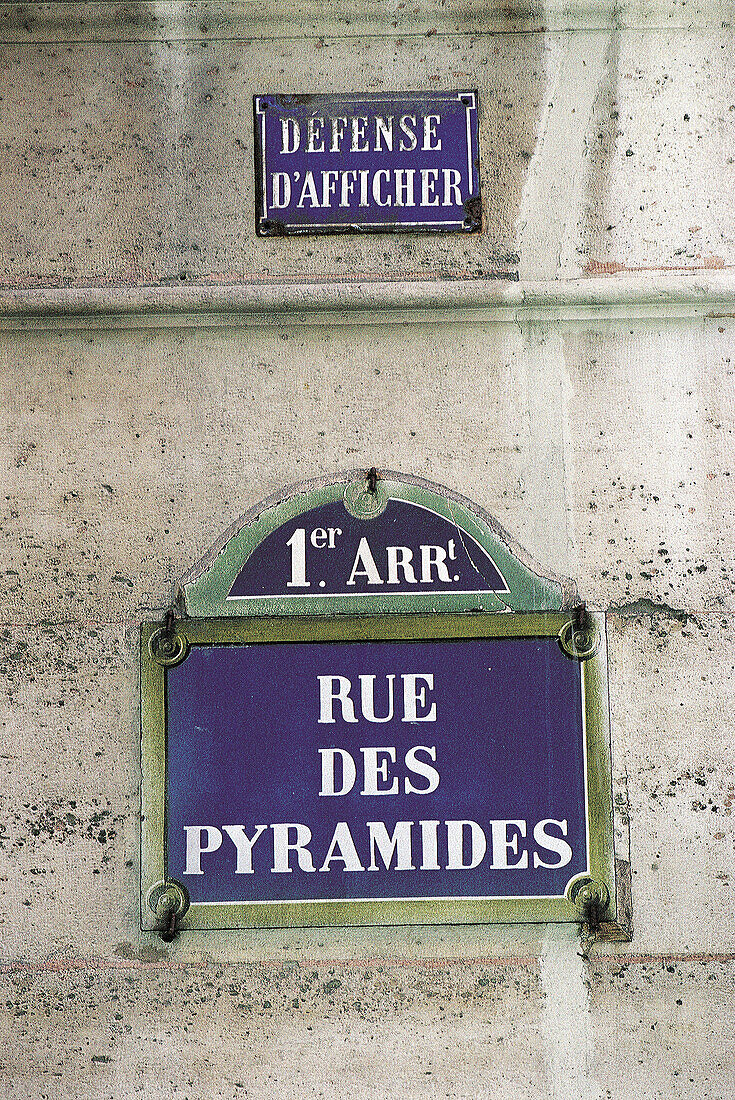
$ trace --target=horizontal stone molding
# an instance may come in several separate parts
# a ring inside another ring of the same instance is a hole
[[[733,5],[726,0],[571,0],[453,0],[449,5],[437,0],[415,0],[402,6],[398,0],[345,0],[337,5],[333,0],[268,0],[260,5],[251,0],[171,0],[125,3],[82,3],[67,0],[55,3],[0,3],[0,42],[160,41],[211,40],[222,38],[283,38],[309,36],[350,37],[368,35],[395,37],[408,35],[497,33],[611,29],[687,29],[730,26],[733,21]]]
[[[382,323],[473,320],[485,323],[538,323],[643,320],[703,320],[735,317],[735,274],[730,271],[682,276],[630,276],[542,282],[509,282],[494,280],[260,282],[240,285],[114,286],[14,289],[0,287],[0,330],[100,328],[196,327]]]

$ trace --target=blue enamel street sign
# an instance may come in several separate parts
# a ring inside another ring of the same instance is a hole
[[[467,502],[428,484],[374,471],[307,485],[255,508],[182,584],[182,617],[143,625],[141,639],[142,788],[142,927],[161,930],[173,913],[180,929],[368,924],[580,921],[591,897],[601,913],[615,900],[604,615],[578,613],[566,582],[540,577],[505,545],[499,528]]]
[[[495,523],[462,498],[385,471],[378,476],[373,487],[361,471],[319,485],[310,483],[280,499],[263,502],[233,527],[223,544],[182,580],[182,601],[189,617],[297,614],[379,613],[405,611],[542,611],[574,607],[579,601],[571,582],[542,575],[530,560],[522,559]]]
[[[143,629],[144,919],[156,928],[152,914],[161,889],[176,889],[189,907],[182,927],[209,927],[578,919],[573,891],[590,880],[611,892],[610,813],[604,715],[604,666],[596,651],[603,644],[598,622],[594,649],[580,661],[563,643],[571,620],[563,613],[407,616],[180,621],[173,647],[161,647],[160,623]]]
[[[588,870],[586,802],[580,667],[563,655],[555,638],[407,642],[289,643],[243,646],[200,646],[168,674],[168,873],[186,885],[192,902],[265,902],[456,897],[563,896],[568,880]]]
[[[333,597],[363,595],[384,591],[391,594],[424,592],[464,594],[492,592],[505,595],[510,589],[494,561],[475,539],[458,529],[457,525],[429,509],[401,500],[389,500],[381,514],[368,519],[349,514],[341,500],[324,504],[279,526],[258,545],[238,574],[226,598],[245,607],[247,601],[272,596]]]
[[[259,235],[355,231],[447,230],[475,231],[481,228],[477,107],[477,91],[369,93],[334,95],[259,95],[254,97],[256,168],[256,228]]]

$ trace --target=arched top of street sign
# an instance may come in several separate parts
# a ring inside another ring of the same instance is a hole
[[[261,503],[237,522],[211,552],[181,582],[179,599],[188,616],[207,617],[263,615],[456,611],[514,612],[569,609],[578,602],[574,583],[541,571],[490,516],[467,500],[438,485],[384,470],[372,478],[364,471],[352,471],[332,479],[320,479],[296,485]]]

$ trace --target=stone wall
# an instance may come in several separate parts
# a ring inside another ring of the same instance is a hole
[[[421,3],[410,17],[397,5],[346,4],[338,15],[313,2],[303,12],[229,4],[0,5],[0,352],[2,395],[2,751],[7,777],[0,795],[1,1090],[10,1098],[226,1097],[675,1098],[721,1100],[732,1092],[735,933],[731,810],[735,794],[733,738],[733,381],[735,294],[732,209],[735,97],[730,65],[734,35],[714,3],[673,18],[663,3],[655,26],[634,7],[517,11]],[[237,517],[287,483],[372,464],[427,478],[478,501],[540,562],[574,579],[583,598],[608,614],[613,767],[620,814],[629,815],[634,924],[632,943],[584,945],[575,926],[434,927],[187,933],[168,945],[139,929],[139,693],[136,646],[140,620],[161,616],[178,580]],[[251,100],[254,92],[462,86],[480,88],[485,232],[474,237],[390,236],[256,240],[253,213]]]

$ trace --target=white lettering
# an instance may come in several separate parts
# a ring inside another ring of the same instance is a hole
[[[415,169],[395,169],[395,205],[403,207],[415,207],[414,194],[414,183]]]
[[[379,870],[376,860],[376,847],[382,859],[386,869],[390,869],[390,865],[394,855],[396,855],[396,864],[394,869],[398,871],[415,870],[412,860],[411,839],[411,833],[412,821],[400,821],[396,823],[392,834],[389,838],[385,822],[366,822],[369,832],[370,854],[370,864],[367,870],[374,871]]]
[[[421,206],[439,206],[439,196],[435,194],[435,189],[438,179],[439,169],[421,169]]]
[[[274,172],[272,175],[272,199],[271,206],[275,209],[282,209],[288,206],[291,200],[291,179],[289,174],[284,172]]]
[[[432,567],[436,567],[437,581],[450,582],[450,576],[446,565],[447,551],[441,546],[421,545],[421,583],[432,583]]]
[[[332,195],[336,194],[336,188],[339,177],[339,172],[335,171],[321,171],[322,185],[322,208],[329,208],[331,205],[331,199]]]
[[[315,116],[310,118],[307,123],[307,141],[306,152],[310,153],[317,152],[324,152],[324,141],[322,135],[322,129],[324,125],[324,118]]]
[[[375,122],[376,131],[375,138],[375,151],[382,151],[382,142],[383,140],[387,151],[393,151],[393,116],[389,116],[385,118],[376,115]]]
[[[381,207],[386,207],[392,205],[392,198],[390,194],[386,195],[385,202],[382,198],[382,182],[388,183],[390,176],[389,170],[379,170],[373,175],[372,192],[373,198],[376,204]]]
[[[405,757],[405,763],[408,769],[416,775],[420,775],[428,781],[428,785],[424,787],[415,787],[410,778],[404,778],[404,789],[407,794],[413,793],[422,795],[429,794],[439,787],[440,777],[438,770],[428,763],[417,758],[419,752],[427,754],[432,760],[436,762],[436,747],[418,745],[409,749]]]
[[[402,674],[404,690],[404,715],[402,721],[407,722],[423,722],[436,721],[436,703],[432,703],[427,713],[419,715],[417,709],[417,703],[423,708],[427,706],[426,695],[427,690],[434,691],[434,674]],[[418,681],[424,681],[425,686],[417,686]]]
[[[364,822],[368,830],[369,866],[364,867],[348,821],[336,822],[324,857],[320,846],[318,870],[328,873],[336,863],[341,871],[413,870],[413,825],[420,826],[421,870],[471,870],[490,858],[490,840],[492,844],[492,870],[528,870],[530,850],[533,854],[533,868],[555,869],[567,866],[574,856],[566,837],[568,833],[568,820],[547,819],[528,825],[524,819],[491,820],[484,825],[469,819],[398,821],[392,826],[383,821]],[[268,825],[227,824],[217,827],[205,825],[185,826],[185,876],[203,875],[202,856],[220,851],[226,835],[234,847],[227,849],[227,864],[234,875],[254,875],[254,847],[259,843],[260,861],[266,858],[261,838],[270,828],[273,840],[271,873],[314,872],[316,855],[312,857],[313,833],[306,824],[294,822]],[[397,749],[392,746],[361,747],[363,774],[362,796],[400,795],[401,783],[396,774]],[[348,795],[354,788],[360,770],[352,754],[343,748],[318,748],[321,758],[321,796],[334,797]],[[436,761],[436,746],[415,746],[407,751],[404,758],[408,775],[402,779],[405,795],[426,795],[439,787],[440,771],[426,760]],[[438,827],[446,826],[446,856],[440,852]],[[527,829],[532,828],[534,847],[526,843]],[[412,781],[418,776],[422,781],[418,786]]]
[[[398,573],[399,568],[403,570],[404,579],[408,583],[416,583],[415,573],[411,564],[413,553],[408,547],[398,546],[387,546],[387,563],[388,567],[387,584],[400,584]]]
[[[351,682],[348,678],[341,676],[318,675],[318,679],[320,687],[320,714],[318,722],[324,724],[333,724],[336,720],[333,715],[333,704],[336,699],[341,703],[341,716],[343,721],[353,723],[359,721],[355,716],[354,704],[349,695],[351,687]],[[334,692],[334,685],[337,685],[337,693]]]
[[[319,208],[320,206],[316,185],[312,171],[306,171],[299,199],[297,203],[297,208],[303,208],[307,197],[311,207]]]
[[[359,170],[358,174],[360,179],[360,198],[359,207],[369,207],[368,189],[369,175],[369,170],[365,169],[366,170]]]
[[[422,850],[422,857],[421,870],[439,870],[440,866],[438,862],[438,845],[437,832],[440,822],[436,820],[422,820],[420,823],[421,828]]]
[[[372,796],[377,795],[393,795],[399,793],[399,782],[397,777],[393,777],[390,787],[378,787],[379,778],[385,783],[389,782],[388,761],[396,763],[396,749],[392,747],[365,747],[360,750],[363,756],[364,776],[364,785],[360,795]],[[384,756],[382,760],[378,760],[380,755]]]
[[[437,138],[436,127],[440,120],[440,115],[424,115],[422,150],[436,151],[441,150],[442,145],[441,140]],[[436,144],[431,143],[436,140]]]
[[[347,585],[355,585],[355,577],[360,576],[366,577],[368,584],[382,584],[383,582],[372,554],[367,538],[363,536],[360,541]],[[357,568],[360,564],[364,567],[361,569]]]
[[[564,837],[568,832],[566,819],[562,820],[546,819],[539,822],[534,826],[533,835],[535,843],[540,847],[557,854],[560,858],[551,864],[542,860],[538,853],[534,851],[533,862],[534,867],[554,868],[566,866],[572,859],[572,849],[566,840],[548,833],[547,826],[554,826],[560,830]]]
[[[220,830],[212,826],[185,826],[186,840],[186,861],[184,875],[204,875],[201,865],[201,855],[217,851],[221,846],[223,838]],[[206,843],[202,844],[202,833],[206,833]]]
[[[318,748],[321,758],[321,787],[318,795],[332,797],[341,796],[349,792],[354,785],[356,778],[356,768],[354,760],[350,753],[340,748]],[[341,788],[337,791],[335,782],[336,760],[338,754],[341,760],[342,770],[342,779]]]
[[[408,141],[401,138],[399,145],[400,151],[412,151],[416,149],[417,145],[417,137],[415,132],[416,122],[416,116],[409,115],[405,115],[400,118],[399,125],[400,129]]]
[[[331,133],[330,152],[341,152],[341,143],[344,137],[345,130],[347,126],[347,117],[340,116],[331,119]]]
[[[267,829],[267,825],[258,825],[252,838],[248,838],[243,825],[223,825],[222,828],[235,845],[237,853],[237,858],[235,874],[253,874],[252,855],[252,850],[257,840]]]
[[[471,869],[479,865],[484,857],[487,845],[484,831],[478,823],[470,820],[447,820],[447,829],[448,851],[447,869],[451,870],[460,869]],[[470,855],[469,862],[464,863],[464,838],[466,829],[470,830]]]
[[[528,868],[528,852],[524,850],[520,855],[520,859],[513,863],[508,863],[508,852],[518,855],[518,836],[527,837],[526,820],[495,820],[491,823],[492,845],[492,869],[509,869],[513,868],[524,869]],[[508,831],[511,826],[518,831],[509,837]]]
[[[375,712],[375,675],[360,675],[362,715],[369,721],[373,723],[383,723],[388,722],[392,719],[394,711],[394,674],[389,674],[385,676],[388,683],[388,714],[384,717],[376,717]]]
[[[291,154],[297,151],[300,145],[301,135],[300,127],[297,120],[289,117],[281,119],[282,139],[282,143],[281,154]]]
[[[364,871],[365,869],[361,863],[347,822],[342,821],[337,823],[334,830],[331,842],[324,861],[319,872],[329,871],[331,862],[339,859],[344,865],[344,871]]]
[[[314,872],[315,868],[307,846],[310,842],[312,837],[311,830],[305,825],[297,823],[281,823],[272,825],[274,852],[272,873],[292,873],[290,853],[295,851],[299,869],[306,872]],[[289,835],[292,830],[296,833],[294,842],[289,840]]]
[[[449,206],[453,205],[462,206],[462,202],[460,188],[461,175],[459,171],[455,169],[442,168],[442,172],[444,188],[442,206]]]
[[[286,543],[291,549],[291,578],[287,583],[287,587],[309,587],[311,583],[306,580],[306,560],[305,543],[306,535],[305,528],[297,528]]]
[[[351,152],[369,152],[369,146],[365,136],[365,128],[368,123],[368,118],[364,116],[356,116],[351,119]]]
[[[358,173],[354,170],[343,170],[340,174],[341,185],[340,190],[340,207],[347,208],[350,204],[349,200],[354,191],[355,183]]]

